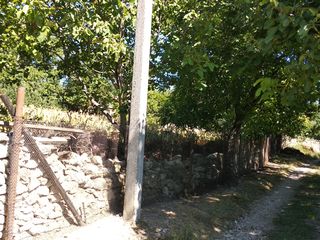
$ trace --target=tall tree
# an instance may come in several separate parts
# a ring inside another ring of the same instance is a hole
[[[240,134],[245,124],[257,114],[265,112],[266,102],[274,94],[287,91],[285,82],[289,82],[293,85],[292,89],[298,90],[294,86],[294,82],[299,82],[300,75],[289,74],[294,56],[290,54],[296,47],[300,50],[298,41],[292,41],[288,37],[284,37],[282,42],[277,42],[281,35],[275,34],[274,29],[266,27],[270,21],[274,21],[279,17],[269,13],[275,11],[271,3],[261,3],[261,1],[186,1],[172,0],[164,2],[169,10],[161,17],[164,18],[160,35],[161,44],[154,60],[155,65],[160,64],[158,68],[164,81],[171,80],[174,86],[172,97],[166,108],[166,121],[182,126],[221,130],[227,134],[228,146],[224,161],[224,173],[225,179],[231,181],[236,180],[238,172],[237,166]],[[301,92],[298,104],[305,104],[308,98],[306,92]],[[313,79],[313,71],[304,71],[304,79]],[[308,59],[302,67],[310,68]],[[284,98],[276,104],[285,104]],[[291,41],[289,46],[285,39]]]

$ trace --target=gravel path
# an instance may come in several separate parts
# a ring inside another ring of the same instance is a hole
[[[300,184],[299,179],[307,174],[311,174],[316,170],[306,167],[296,167],[286,180],[279,185],[271,194],[266,196],[262,199],[254,203],[251,209],[247,215],[235,222],[233,227],[228,231],[224,235],[223,240],[261,240],[266,239],[265,234],[272,229],[273,225],[272,221],[281,210],[282,207],[287,203],[288,203],[293,196],[294,192]]]

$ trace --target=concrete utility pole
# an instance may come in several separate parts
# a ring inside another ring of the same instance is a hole
[[[147,98],[149,71],[150,41],[151,37],[152,0],[138,0],[138,10],[136,26],[135,45],[132,88],[129,134],[127,163],[126,180],[125,190],[124,209],[123,216],[125,220],[133,224],[140,218],[142,189],[144,150],[146,117]]]

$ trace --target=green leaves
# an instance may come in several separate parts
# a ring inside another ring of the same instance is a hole
[[[261,78],[257,80],[254,84],[255,87],[257,87],[257,89],[255,93],[255,97],[260,100],[258,101],[261,103],[262,103],[268,100],[269,100],[277,94],[277,88],[279,84],[278,80],[276,79],[268,78],[268,77],[266,78]]]
[[[308,25],[306,24],[304,25],[303,25],[299,28],[297,32],[300,37],[301,38],[305,38],[308,34],[309,28],[308,30]]]
[[[40,33],[37,38],[37,39],[39,42],[40,43],[44,42],[47,38],[50,31],[50,28],[47,26],[43,26]]]
[[[267,35],[265,39],[265,41],[267,44],[271,42],[273,39],[275,35],[278,30],[278,27],[270,27],[272,28],[268,29]]]
[[[29,5],[24,5],[22,9],[22,12],[27,15],[29,9]]]

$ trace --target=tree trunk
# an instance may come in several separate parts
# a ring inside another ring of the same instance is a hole
[[[120,120],[119,135],[118,154],[119,159],[123,159],[125,160],[127,156],[127,145],[128,141],[127,136],[128,125],[127,116],[127,111],[122,109],[120,111]]]
[[[277,154],[281,151],[282,147],[282,135],[275,135],[277,136],[272,136],[270,140],[270,151],[271,155],[273,155]]]
[[[231,183],[232,184],[237,183],[238,179],[238,160],[239,156],[240,140],[240,133],[241,125],[235,125],[230,132],[228,139],[228,144],[223,163],[223,172],[222,177],[223,175],[223,181],[227,183]]]
[[[260,141],[259,164],[259,169],[263,169],[269,160],[269,138],[265,136],[266,137],[262,137]]]

